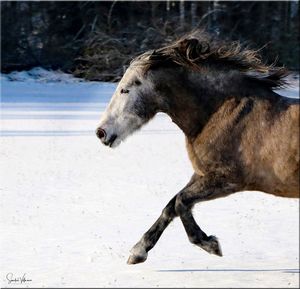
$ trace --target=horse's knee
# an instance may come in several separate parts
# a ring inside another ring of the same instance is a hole
[[[162,216],[165,220],[170,221],[171,221],[176,217],[178,216],[175,210],[175,207],[171,208],[165,207],[167,208],[164,208],[162,212]]]
[[[178,195],[176,197],[175,207],[175,211],[177,215],[181,215],[185,212],[190,209],[190,206],[189,206],[187,201],[184,195],[184,192],[180,192],[182,193],[178,193]]]
[[[167,205],[162,211],[162,215],[165,219],[170,220],[171,220],[177,216],[175,208],[176,199],[176,195],[175,197],[173,197]]]

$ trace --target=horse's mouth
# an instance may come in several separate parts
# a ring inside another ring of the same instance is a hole
[[[109,139],[103,141],[103,144],[107,146],[112,147],[114,143],[117,138],[117,136],[118,135],[114,134],[112,135],[111,135]]]

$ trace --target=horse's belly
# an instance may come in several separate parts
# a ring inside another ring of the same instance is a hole
[[[298,187],[296,186],[292,187],[290,186],[286,187],[282,186],[282,187],[273,188],[275,189],[272,191],[267,190],[263,190],[264,192],[277,196],[289,198],[298,198],[300,197],[299,186]]]

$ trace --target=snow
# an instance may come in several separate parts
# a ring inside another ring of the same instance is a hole
[[[15,81],[22,82],[26,82],[53,83],[62,82],[65,83],[70,83],[83,82],[84,80],[80,78],[75,77],[70,74],[64,73],[61,71],[46,70],[46,69],[40,67],[36,67],[32,69],[27,71],[15,71],[8,74],[3,74],[0,76],[4,79],[2,80]]]
[[[51,72],[50,79],[42,73],[38,76],[30,76],[28,72],[19,72],[13,82],[8,75],[1,75],[1,188],[0,267],[1,287],[199,287],[262,288],[299,287],[299,200],[276,197],[259,192],[242,192],[225,198],[195,205],[194,217],[206,233],[216,235],[219,239],[224,253],[222,258],[211,255],[189,243],[180,220],[176,219],[166,230],[145,263],[132,266],[126,264],[130,249],[153,223],[169,200],[186,184],[192,174],[192,169],[186,153],[183,134],[165,115],[161,114],[117,148],[112,150],[100,144],[94,134],[97,122],[116,86],[110,83],[76,81],[70,76],[63,77],[61,73]],[[20,284],[8,284],[7,273],[13,273],[15,277],[24,276],[32,281]],[[296,85],[282,92],[289,96],[298,96],[298,89]]]
[[[299,98],[299,74],[295,73],[291,73],[287,78],[288,82],[288,86],[284,89],[274,90],[280,95],[292,98]]]

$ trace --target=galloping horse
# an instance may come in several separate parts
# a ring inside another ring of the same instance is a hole
[[[211,253],[222,257],[221,249],[216,236],[207,236],[200,228],[193,217],[191,209],[195,203],[223,197],[244,190],[258,190],[277,196],[293,198],[299,197],[299,100],[282,97],[273,91],[285,85],[284,77],[288,74],[285,69],[263,63],[257,51],[246,49],[236,42],[229,43],[214,39],[205,33],[197,32],[186,36],[167,46],[144,53],[133,60],[119,83],[113,96],[101,120],[96,132],[103,144],[114,147],[152,118],[158,112],[163,112],[169,115],[173,121],[185,134],[187,151],[193,167],[194,173],[187,185],[169,201],[157,220],[132,249],[128,264],[140,263],[147,259],[148,251],[152,249],[169,223],[176,217],[180,217],[190,242]]]

